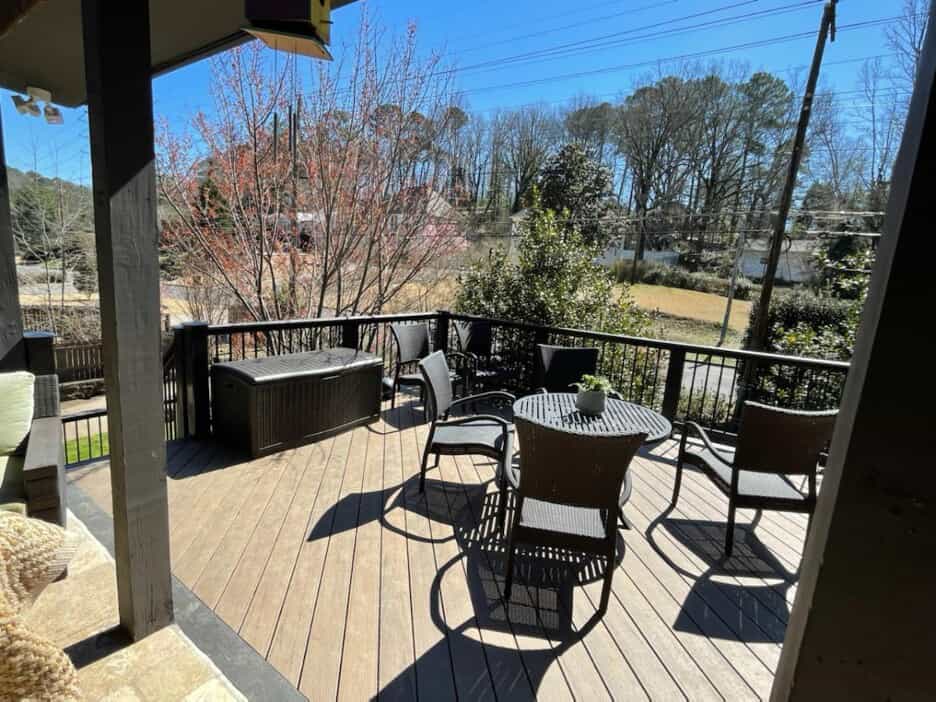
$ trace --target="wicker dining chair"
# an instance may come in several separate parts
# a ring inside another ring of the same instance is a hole
[[[459,350],[467,359],[466,369],[468,376],[467,380],[472,392],[478,389],[487,389],[503,385],[511,374],[511,370],[501,359],[493,353],[493,337],[490,323],[482,320],[456,320],[454,324]]]
[[[617,532],[618,499],[631,461],[646,438],[645,433],[596,436],[586,436],[558,430],[517,416],[514,423],[520,448],[520,471],[510,471],[507,476],[517,496],[509,540],[505,594],[509,601],[513,582],[513,568],[516,547],[520,543],[545,547],[576,550],[608,559],[599,610],[602,614],[606,611],[615,567]]]
[[[418,363],[428,391],[428,407],[431,424],[421,463],[419,490],[424,491],[429,454],[436,455],[434,467],[438,465],[439,455],[481,455],[495,459],[497,463],[496,478],[501,493],[497,521],[498,529],[502,531],[506,514],[507,474],[513,455],[513,438],[512,423],[503,417],[492,414],[473,414],[450,419],[451,412],[462,407],[476,407],[486,404],[500,403],[512,406],[516,398],[512,394],[501,391],[486,392],[454,400],[451,377],[445,356],[441,351],[436,351]]]
[[[568,347],[537,344],[534,360],[534,388],[543,389],[549,392],[569,392],[571,384],[579,381],[584,374],[594,375],[597,370],[600,349],[591,347]]]
[[[425,401],[425,388],[422,375],[418,372],[406,373],[406,369],[430,354],[430,344],[429,329],[426,324],[414,324],[392,323],[390,327],[397,351],[393,372],[391,408],[395,408],[396,395],[400,387],[419,387],[421,403]]]
[[[837,415],[837,410],[814,412],[781,409],[746,401],[743,411],[736,450],[715,446],[703,428],[694,422],[687,422],[682,434],[678,456],[672,506],[676,506],[680,490],[684,464],[693,465],[703,472],[729,500],[725,549],[725,557],[731,557],[734,540],[735,513],[738,508],[766,509],[806,513],[811,518],[817,499],[817,468],[820,455],[830,441]],[[805,492],[795,485],[792,478],[805,477],[807,486]],[[697,434],[702,442],[691,444],[687,441],[691,433]]]

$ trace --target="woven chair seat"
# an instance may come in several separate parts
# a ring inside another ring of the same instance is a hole
[[[773,473],[762,473],[754,471],[739,470],[738,495],[742,497],[760,497],[773,499],[806,501],[807,496],[795,487],[786,476]],[[685,453],[685,462],[707,469],[714,481],[726,494],[730,493],[732,470],[730,463],[734,457],[734,451],[727,450],[723,457],[701,446],[687,446]]]
[[[432,439],[433,447],[448,448],[460,447],[485,448],[499,453],[505,450],[505,439],[503,430],[501,425],[489,420],[481,419],[452,426],[438,425]]]
[[[598,539],[605,539],[605,525],[599,509],[568,506],[528,498],[524,500],[519,522],[522,527]]]

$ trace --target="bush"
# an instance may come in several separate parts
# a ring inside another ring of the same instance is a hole
[[[835,360],[848,360],[851,356],[857,324],[861,311],[861,302],[845,300],[824,295],[819,295],[803,290],[798,290],[773,300],[769,309],[767,351]],[[754,316],[757,310],[753,307],[744,346],[748,345],[750,332],[754,327]]]
[[[58,285],[62,283],[64,279],[64,273],[60,270],[52,269],[46,274],[45,270],[39,271],[18,272],[18,281],[20,285],[42,285],[51,284]]]
[[[637,282],[716,294],[727,297],[730,281],[710,273],[692,272],[682,268],[650,261],[642,261],[638,263]],[[612,272],[617,282],[629,282],[631,278],[632,260],[619,260],[612,265]],[[753,297],[754,286],[751,281],[739,276],[736,285],[734,298],[740,300],[749,300]]]
[[[536,194],[519,241],[519,260],[514,264],[500,248],[486,258],[476,261],[459,279],[459,289],[456,296],[456,309],[460,312],[551,326],[559,326],[638,335],[646,331],[648,318],[636,305],[626,291],[617,294],[607,269],[595,263],[599,247],[586,243],[576,228],[561,224],[552,211],[541,207]]]

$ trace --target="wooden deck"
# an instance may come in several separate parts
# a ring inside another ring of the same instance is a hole
[[[667,512],[673,481],[674,441],[635,460],[633,497],[625,512],[634,528],[623,531],[609,612],[596,620],[602,566],[555,553],[519,556],[517,583],[509,608],[502,601],[504,550],[492,529],[497,499],[491,462],[482,458],[442,458],[440,468],[429,473],[425,496],[418,494],[415,478],[427,426],[416,423],[419,413],[405,403],[376,424],[315,444],[249,462],[211,443],[175,442],[168,449],[172,569],[177,576],[288,679],[311,699],[603,699],[762,699],[768,697],[795,589],[795,579],[805,532],[805,517],[787,514],[740,512],[736,556],[719,564],[727,502],[702,476],[687,470],[677,510]],[[105,509],[111,510],[107,464],[74,470],[69,477]]]

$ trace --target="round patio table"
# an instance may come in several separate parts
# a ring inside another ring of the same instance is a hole
[[[600,436],[619,434],[646,433],[645,445],[668,439],[672,432],[672,423],[661,414],[651,409],[637,404],[607,397],[605,412],[597,416],[584,415],[575,408],[576,395],[572,393],[539,393],[518,399],[513,406],[514,416],[542,424],[554,429],[579,435]],[[632,490],[632,481],[629,470],[625,477],[619,502],[621,508],[628,500]],[[522,450],[521,446],[521,471],[522,467]]]

